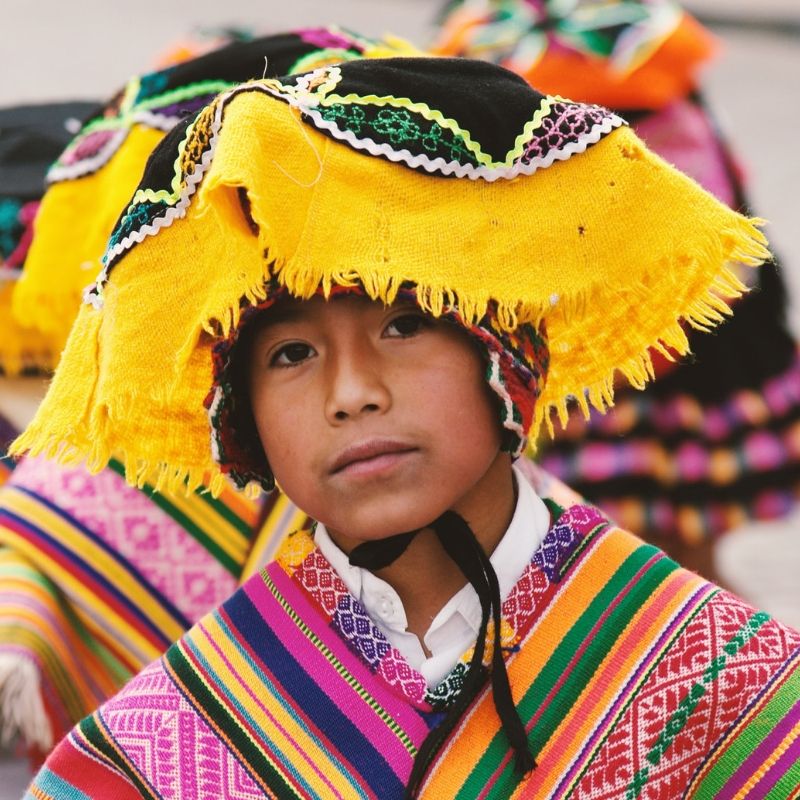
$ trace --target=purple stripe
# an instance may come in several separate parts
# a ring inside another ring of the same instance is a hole
[[[602,732],[616,715],[643,674],[650,666],[653,657],[669,639],[683,622],[698,606],[703,594],[708,591],[709,585],[704,583],[687,600],[683,608],[679,609],[670,623],[663,631],[649,651],[643,658],[635,672],[622,688],[615,701],[610,707],[595,728],[595,732],[581,749],[573,763],[572,767],[558,785],[555,795],[557,797],[574,777],[581,767],[587,754],[595,745]]]
[[[380,675],[372,671],[362,659],[350,650],[348,644],[327,620],[327,616],[310,595],[298,588],[297,583],[286,574],[284,570],[276,564],[269,568],[269,574],[284,598],[288,600],[300,618],[304,620],[362,687],[369,687],[369,693],[382,708],[416,741],[422,741],[430,729],[422,720],[419,713],[398,690],[386,685]],[[309,643],[314,653],[321,657],[325,665],[330,664],[314,645]],[[291,625],[304,642],[309,641],[285,616],[286,623]],[[308,622],[321,617],[326,620],[323,627]],[[336,677],[327,687],[341,686],[340,678]],[[259,580],[259,588],[272,598],[265,584]],[[407,753],[405,747],[401,745],[403,753]],[[371,711],[369,719],[375,719]]]
[[[735,737],[742,725],[749,717],[752,711],[760,706],[765,707],[772,698],[773,694],[779,689],[778,684],[783,681],[783,677],[794,669],[800,662],[800,648],[796,648],[788,658],[780,665],[778,670],[771,675],[759,693],[754,696],[740,713],[736,720],[712,746],[693,774],[688,787],[693,788],[698,776],[703,770],[705,765],[715,760],[717,752],[724,749],[731,737]]]
[[[37,649],[34,645],[16,645],[12,647],[9,643],[3,643],[0,650],[12,649],[33,659],[41,666],[42,673],[49,675],[55,684],[53,671],[48,668],[53,660],[61,668],[68,679],[74,679],[74,675],[60,659],[56,649],[50,645],[53,636],[57,637],[66,651],[72,654],[74,663],[83,668],[81,672],[83,679],[95,698],[105,699],[106,693],[95,681],[92,669],[85,669],[85,664],[79,660],[75,660],[76,655],[71,637],[65,631],[61,621],[57,620],[50,609],[43,604],[33,601],[23,601],[18,598],[17,607],[27,608],[45,622],[49,622],[52,633],[34,626],[33,621],[16,619],[12,614],[0,609],[0,624],[4,618],[10,619],[6,624],[23,627],[45,647]],[[73,636],[85,645],[87,638],[73,627],[69,627]],[[51,652],[52,658],[46,658],[45,652]]]
[[[797,762],[800,758],[800,738],[795,737],[791,744],[770,768],[762,779],[751,791],[753,800],[763,797],[776,785],[781,778],[788,774],[793,764]],[[794,785],[793,789],[798,788]]]
[[[23,608],[34,612],[37,617],[49,625],[62,641],[67,641],[62,632],[61,621],[57,620],[50,606],[33,597],[19,590],[15,592],[8,591],[0,593],[0,619],[7,616],[16,625],[22,624],[17,615],[9,607],[16,609]],[[31,621],[25,620],[25,626],[30,630],[34,630]],[[57,605],[57,601],[51,597],[53,605]],[[50,633],[44,634],[49,639]]]
[[[381,753],[400,779],[405,781],[410,768],[410,755],[403,744],[367,704],[358,700],[356,694],[342,691],[346,684],[327,659],[284,612],[275,608],[276,601],[263,580],[251,580],[242,588],[287,649],[319,687],[332,699],[343,714],[370,739],[382,742]],[[320,609],[311,603],[279,565],[273,564],[268,569],[268,574],[296,614],[320,637],[335,656],[362,687],[369,687],[369,694],[417,744],[423,740],[428,730],[423,720],[395,695],[376,690],[381,684],[380,678],[369,671],[360,659],[351,652],[335,631],[313,623],[321,614]]]
[[[210,648],[216,653],[230,674],[238,683],[241,688],[229,687],[233,696],[243,693],[249,696],[251,700],[262,713],[270,725],[273,725],[280,735],[289,741],[299,756],[337,798],[343,797],[329,780],[325,774],[308,756],[302,748],[289,732],[271,712],[266,704],[261,701],[255,689],[248,686],[237,672],[225,654],[220,644],[216,642],[201,621],[198,626]],[[243,727],[250,733],[258,733],[258,729],[253,726],[262,722],[258,721],[251,724],[248,713],[235,708],[230,702],[224,692],[219,692],[220,697],[224,698],[231,714],[239,719]],[[222,617],[216,621],[224,628],[227,636],[232,639],[238,638],[238,631],[232,629]],[[263,686],[256,688],[263,692]],[[205,669],[210,671],[210,667],[206,666]],[[299,770],[303,774],[302,765]],[[197,658],[196,652],[193,657]]]
[[[800,720],[800,700],[798,700],[763,740],[741,764],[717,794],[716,800],[730,800],[753,776],[797,724]],[[800,739],[795,738],[787,753],[794,752],[793,760],[800,755]],[[785,753],[758,784],[759,790],[767,786],[764,782],[784,759]],[[777,781],[781,773],[777,773],[770,779],[769,788]],[[767,787],[759,797],[768,792]]]
[[[425,723],[420,727],[421,720],[420,713],[409,701],[400,689],[387,684],[378,672],[373,672],[365,661],[351,650],[345,639],[334,629],[325,612],[313,598],[277,564],[273,564],[268,571],[271,578],[285,599],[289,601],[300,617],[326,645],[362,687],[369,687],[369,693],[384,710],[406,731],[416,740],[416,731],[420,732],[420,741],[427,735],[429,728]],[[324,621],[321,626],[308,622],[322,617]],[[262,580],[258,585],[272,598]],[[314,647],[314,653],[320,652]],[[303,642],[307,640],[303,634]],[[324,662],[329,663],[323,656]]]

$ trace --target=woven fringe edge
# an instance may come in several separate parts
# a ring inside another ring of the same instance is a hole
[[[53,747],[53,733],[45,708],[41,693],[41,683],[38,670],[33,662],[23,655],[4,653],[0,655],[0,742],[5,747],[9,746],[17,736],[21,737],[26,747],[47,752]]]
[[[756,267],[770,256],[765,235],[759,230],[765,220],[742,218],[736,228],[720,232],[714,252],[697,259],[707,279],[706,289],[674,313],[674,320],[654,342],[644,342],[638,354],[616,368],[638,389],[654,378],[650,347],[672,359],[672,351],[685,356],[690,346],[680,323],[681,319],[699,330],[710,330],[732,312],[723,297],[734,298],[748,290],[726,264],[736,262]],[[28,451],[33,455],[43,454],[67,465],[85,461],[90,473],[102,470],[113,455],[124,463],[127,483],[141,488],[148,482],[158,491],[191,493],[204,485],[216,498],[228,479],[211,465],[209,435],[209,461],[202,465],[168,464],[156,458],[141,458],[112,447],[106,426],[113,425],[113,417],[124,414],[126,405],[142,398],[121,398],[117,408],[102,413],[88,408],[90,419],[87,437],[67,444],[62,433],[54,433],[44,424],[33,422],[12,444],[8,452],[16,457]],[[267,298],[267,281],[274,276],[294,296],[308,300],[321,286],[326,297],[335,285],[361,284],[370,298],[390,305],[395,300],[403,281],[387,276],[365,275],[352,272],[324,272],[306,267],[300,269],[267,246],[262,275],[243,290],[242,301],[209,310],[195,333],[177,353],[179,371],[186,365],[203,331],[215,337],[228,336],[239,323],[243,306],[258,304]],[[522,323],[538,324],[551,308],[551,301],[511,304],[488,297],[464,297],[443,286],[417,286],[417,302],[423,310],[439,317],[447,307],[457,306],[466,324],[477,323],[491,300],[497,302],[497,318],[503,329],[512,330]],[[614,404],[614,371],[589,386],[565,386],[559,398],[547,401],[547,385],[542,399],[536,404],[531,436],[534,442],[543,424],[553,437],[552,413],[556,413],[562,426],[566,424],[568,403],[574,399],[588,418],[590,405],[603,413]],[[566,319],[584,309],[588,298],[578,295],[558,299]],[[247,490],[248,496],[256,496],[259,490],[252,484]],[[169,394],[154,399],[168,404]],[[642,280],[641,293],[647,294],[646,282]]]
[[[742,219],[735,229],[721,232],[720,241],[723,245],[723,258],[699,258],[708,279],[707,288],[676,312],[674,322],[668,325],[655,341],[644,343],[640,352],[622,364],[604,378],[592,384],[565,388],[556,399],[546,400],[547,386],[544,392],[545,399],[536,404],[531,436],[535,440],[544,424],[551,438],[555,436],[553,421],[554,413],[562,428],[567,426],[569,401],[577,402],[585,418],[589,418],[591,406],[603,414],[614,405],[614,380],[617,369],[635,389],[643,389],[655,376],[650,349],[654,349],[669,360],[674,361],[674,355],[683,356],[689,353],[689,341],[680,323],[684,321],[694,329],[708,332],[733,313],[725,298],[734,299],[749,291],[727,264],[735,263],[756,267],[771,257],[766,237],[760,229],[767,222],[760,218]]]
[[[8,454],[18,459],[24,455],[45,457],[66,466],[75,466],[83,464],[90,474],[97,474],[107,467],[112,458],[117,458],[123,464],[125,480],[130,485],[142,490],[146,485],[161,493],[187,496],[200,490],[210,493],[215,498],[219,497],[229,482],[226,476],[215,468],[211,462],[203,465],[179,465],[133,455],[123,449],[116,449],[107,445],[108,439],[97,431],[98,426],[92,426],[91,443],[68,444],[59,436],[47,432],[44,426],[33,423],[9,446]],[[255,499],[261,491],[255,484],[246,488],[245,493],[248,498]]]

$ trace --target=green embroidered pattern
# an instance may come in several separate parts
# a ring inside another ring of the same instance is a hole
[[[765,612],[756,612],[750,617],[722,648],[723,652],[710,661],[703,674],[702,678],[691,686],[687,695],[683,697],[678,706],[668,720],[658,738],[645,756],[650,765],[657,766],[668,749],[685,726],[709,686],[718,680],[728,665],[728,660],[736,655],[758,631],[761,626],[771,618]],[[636,772],[626,791],[625,800],[634,800],[640,796],[648,781],[650,769],[647,765]]]
[[[104,260],[105,269],[84,295],[85,302],[102,306],[102,289],[115,262],[146,235],[153,235],[184,214],[204,172],[213,159],[216,137],[224,126],[225,106],[241,93],[260,93],[269,101],[285,102],[300,113],[303,122],[359,151],[404,164],[413,169],[447,177],[496,179],[527,175],[579,154],[625,122],[605,108],[566,101],[537,93],[524,83],[512,82],[515,102],[521,103],[527,116],[519,115],[511,125],[481,126],[472,92],[464,92],[458,104],[446,103],[444,111],[421,99],[411,99],[404,95],[411,88],[396,79],[402,72],[377,75],[374,92],[364,89],[360,81],[365,60],[354,60],[287,78],[266,78],[232,88],[201,109],[192,123],[190,116],[179,122],[153,154],[139,187],[112,234]],[[490,136],[493,142],[483,147],[469,123],[485,138]],[[461,65],[448,65],[447,60],[431,59],[433,63],[461,71]],[[499,80],[509,92],[508,78],[493,73],[492,80]],[[513,417],[507,427],[515,428],[521,421]],[[419,87],[420,98],[425,98],[426,85]],[[348,87],[359,87],[361,94],[348,91]],[[103,135],[109,132],[95,131],[92,135]],[[496,70],[487,64],[480,69]]]
[[[324,120],[333,122],[341,129],[351,131],[357,138],[369,138],[378,143],[388,143],[394,148],[421,150],[433,159],[440,157],[448,161],[478,165],[478,161],[461,136],[405,108],[382,107],[355,105],[334,104],[318,108],[318,113]]]

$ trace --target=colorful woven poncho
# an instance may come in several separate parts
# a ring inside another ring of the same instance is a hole
[[[435,316],[457,313],[467,328],[488,315],[510,335],[524,324],[546,332],[551,356],[533,424],[542,424],[552,409],[563,415],[569,398],[602,407],[611,402],[615,369],[639,384],[652,372],[648,347],[686,349],[680,319],[706,327],[721,319],[741,285],[726,267],[733,260],[756,263],[768,255],[756,223],[733,212],[655,156],[608,110],[534,93],[523,80],[490,65],[445,59],[399,58],[341,64],[294,76],[250,82],[224,93],[162,141],[112,235],[103,270],[89,290],[48,397],[34,422],[15,445],[101,465],[116,451],[134,483],[158,469],[161,485],[194,484],[210,472],[212,489],[222,489],[226,459],[212,460],[208,444],[218,408],[213,356],[252,306],[268,300],[274,286],[301,298],[355,286],[388,303],[412,286],[418,303]],[[692,781],[700,798],[721,782],[780,786],[795,779],[797,635],[692,575],[584,506],[552,508],[553,526],[503,608],[508,671],[538,768],[523,784],[514,775],[490,696],[481,694],[427,775],[424,796],[592,796],[672,792]],[[36,779],[30,796],[92,796],[400,797],[417,749],[458,693],[464,662],[432,693],[346,592],[307,534],[298,533],[271,564],[62,742]]]
[[[773,260],[748,277],[740,270],[738,276],[757,289],[739,300],[733,317],[720,326],[715,336],[689,335],[693,361],[676,364],[656,358],[656,381],[642,393],[619,384],[613,411],[606,415],[592,412],[588,419],[576,408],[554,442],[544,441],[539,457],[543,465],[630,530],[650,538],[670,537],[669,547],[700,548],[695,557],[702,559],[709,539],[749,520],[777,518],[791,512],[800,496],[800,353],[785,320],[787,300],[779,267]],[[713,53],[711,37],[671,0],[622,0],[604,3],[533,0],[464,0],[447,4],[435,48],[441,53],[488,59],[518,72],[535,86],[553,87],[582,101],[608,103],[630,123],[648,146],[735,209],[749,209],[741,172],[698,89],[700,69]]]
[[[670,561],[660,550],[613,526],[595,509],[578,505],[565,510],[552,507],[553,525],[503,607],[503,636],[508,672],[538,765],[525,781],[515,777],[489,691],[481,692],[429,772],[421,798],[561,798],[603,800],[626,798],[790,798],[800,785],[800,636]],[[253,578],[74,731],[55,750],[35,780],[26,798],[242,798],[400,798],[417,748],[458,692],[468,654],[433,691],[386,639],[304,531],[289,538],[277,560]]]

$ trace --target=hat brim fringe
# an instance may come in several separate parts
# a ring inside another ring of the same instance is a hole
[[[682,306],[671,311],[672,321],[664,322],[660,335],[654,339],[639,335],[637,330],[628,330],[626,334],[634,354],[619,364],[615,370],[593,382],[582,385],[561,381],[554,387],[550,380],[536,406],[532,436],[534,440],[544,425],[551,437],[556,436],[552,418],[557,419],[561,427],[566,427],[571,402],[577,403],[585,418],[589,418],[591,406],[603,414],[614,405],[614,388],[617,370],[634,388],[643,389],[655,376],[650,350],[654,350],[671,360],[690,353],[689,341],[681,322],[700,331],[710,331],[733,313],[727,301],[738,298],[749,290],[727,264],[737,263],[755,267],[770,257],[765,234],[759,229],[767,223],[761,218],[741,219],[739,226],[720,235],[720,252],[702,254],[694,259],[695,283],[705,283],[706,287]],[[642,281],[639,300],[645,303],[649,290],[646,273]],[[563,314],[569,319],[575,306]]]

